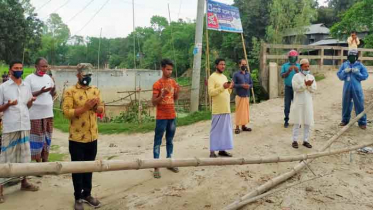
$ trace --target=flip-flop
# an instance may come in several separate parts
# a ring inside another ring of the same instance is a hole
[[[240,133],[240,129],[235,129],[235,134],[239,134]]]
[[[292,147],[297,149],[299,147],[297,142],[295,141],[293,141],[292,146]]]
[[[338,125],[341,126],[346,126],[348,124],[344,122],[342,122]]]
[[[308,148],[312,148],[312,145],[308,142],[304,142],[303,145],[304,146]]]
[[[39,190],[39,187],[31,184],[28,184],[26,187],[22,186],[21,189],[23,191],[29,191],[34,192]]]
[[[225,151],[219,151],[218,154],[219,156],[226,157],[232,157],[233,155],[232,154]]]
[[[242,131],[246,131],[251,132],[252,130],[252,129],[247,127],[243,127],[242,130]]]
[[[5,202],[5,199],[3,195],[0,195],[0,204]]]
[[[159,171],[154,171],[153,174],[154,178],[160,179],[161,177],[161,175]]]
[[[175,173],[179,173],[179,169],[176,167],[172,167],[174,168],[166,168],[169,170]]]

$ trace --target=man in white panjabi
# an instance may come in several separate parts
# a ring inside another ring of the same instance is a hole
[[[292,148],[298,148],[298,136],[301,128],[303,128],[304,134],[303,142],[303,146],[308,148],[312,148],[312,146],[309,142],[310,131],[310,127],[314,125],[312,92],[313,94],[317,88],[316,82],[314,76],[310,74],[309,65],[309,60],[305,59],[300,60],[301,70],[299,73],[295,74],[292,80],[292,84],[294,92],[294,96],[293,103],[291,107],[292,109],[290,113],[290,121],[294,124],[293,131],[293,139]]]

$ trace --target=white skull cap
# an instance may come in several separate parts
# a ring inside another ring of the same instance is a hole
[[[300,60],[300,65],[307,64],[309,64],[309,60],[304,58]]]

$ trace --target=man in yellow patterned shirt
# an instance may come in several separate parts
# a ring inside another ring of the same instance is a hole
[[[78,74],[77,72],[78,83],[75,85],[70,87],[64,92],[63,99],[63,112],[66,118],[70,119],[69,136],[69,150],[71,157],[71,161],[94,161],[97,153],[97,141],[98,135],[97,118],[96,113],[100,114],[104,112],[104,108],[102,103],[99,89],[90,85],[93,66],[88,63],[82,63],[77,66]],[[92,173],[83,173],[81,174],[72,174],[75,200],[74,210],[84,210],[83,202],[95,207],[100,207],[100,202],[91,196],[92,182]]]

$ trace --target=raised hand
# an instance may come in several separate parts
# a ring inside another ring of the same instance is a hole
[[[8,100],[8,104],[9,106],[13,106],[18,104],[18,101],[16,100],[10,101],[12,100]]]
[[[247,90],[248,88],[249,90],[250,86],[249,84],[243,84],[243,86],[242,87]]]
[[[224,89],[226,89],[230,88],[231,84],[231,82],[227,82],[223,84]]]
[[[87,100],[85,104],[84,103],[84,107],[88,110],[91,110],[97,103],[97,99],[95,98],[96,99],[91,99]]]
[[[52,89],[52,87],[46,88],[46,86],[44,86],[44,88],[43,86],[41,90],[39,90],[43,93],[48,92]]]

